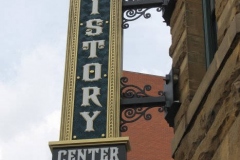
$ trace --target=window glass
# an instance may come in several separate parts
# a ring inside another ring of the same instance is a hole
[[[203,0],[203,18],[204,28],[205,44],[206,62],[207,67],[209,66],[214,57],[214,55],[217,49],[217,29],[215,13],[215,0]]]

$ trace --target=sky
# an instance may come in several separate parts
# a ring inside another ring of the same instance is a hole
[[[0,50],[0,108],[1,112],[0,121],[0,160],[13,160],[17,159],[32,160],[44,160],[51,159],[51,153],[47,143],[50,141],[57,141],[59,137],[62,98],[66,48],[69,5],[69,0],[0,0]],[[161,14],[151,9],[152,17],[147,20],[143,18],[130,23],[129,29],[124,30],[124,50],[123,69],[125,70],[163,76],[169,72],[171,67],[171,59],[168,52],[171,41],[170,33],[169,29],[161,18]]]

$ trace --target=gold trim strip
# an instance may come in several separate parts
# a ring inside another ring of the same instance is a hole
[[[122,68],[121,63],[122,65],[121,59],[122,61],[122,0],[110,0],[110,21],[109,42],[109,60],[108,69],[109,67],[108,74],[108,97],[107,108],[108,106],[107,115],[107,130],[106,137],[108,138],[115,137],[119,137],[120,135],[119,129],[120,123],[120,81]]]
[[[67,47],[66,54],[65,71],[64,86],[63,93],[62,112],[61,123],[60,136],[60,140],[71,140],[72,138],[72,127],[73,117],[74,101],[75,93],[76,71],[77,58],[78,44],[79,23],[80,11],[80,4],[81,0],[71,0],[70,2],[69,21],[68,28]]]
[[[129,138],[127,137],[120,137],[116,138],[109,138],[95,139],[77,140],[59,141],[49,142],[49,146],[52,151],[55,148],[74,147],[93,146],[109,145],[112,145],[125,144],[126,146],[127,151],[130,151],[131,148],[130,147]]]

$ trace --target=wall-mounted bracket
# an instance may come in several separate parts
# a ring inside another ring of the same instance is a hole
[[[151,120],[152,116],[148,111],[153,108],[158,108],[159,113],[165,111],[165,118],[171,128],[174,126],[174,119],[177,112],[181,104],[178,99],[177,91],[177,87],[179,71],[178,69],[172,69],[168,75],[166,75],[165,79],[164,91],[159,91],[158,94],[160,96],[153,97],[146,93],[151,90],[151,85],[146,85],[142,88],[132,84],[128,84],[128,77],[121,77],[121,92],[120,125],[120,131],[125,133],[128,129],[127,124],[132,123],[138,120],[142,117],[146,120]]]
[[[179,108],[181,103],[179,101],[178,96],[179,98],[177,91],[177,87],[179,75],[179,69],[175,69],[173,68],[168,75],[166,75],[165,79],[164,92],[166,100],[166,104],[164,110],[165,114],[165,118],[167,122],[168,122],[170,127],[173,127],[174,125],[174,119],[177,112]]]
[[[168,26],[170,24],[170,20],[173,10],[175,6],[176,0],[123,0],[123,22],[122,26],[124,30],[125,29],[129,28],[129,26],[128,22],[130,21],[134,21],[138,19],[143,16],[143,17],[147,19],[151,17],[151,14],[147,11],[152,8],[156,8],[157,13],[158,12],[162,11],[162,15],[164,19]]]
[[[142,117],[146,120],[150,120],[153,116],[149,113],[147,111],[153,108],[158,108],[159,113],[164,111],[163,105],[164,107],[165,103],[165,97],[162,91],[159,91],[158,94],[160,96],[154,97],[147,94],[148,91],[151,91],[151,87],[150,85],[146,85],[142,88],[139,87],[131,84],[127,84],[128,80],[128,78],[126,77],[122,77],[121,80],[121,86],[122,84],[121,91],[121,105],[120,112],[121,110],[120,123],[120,131],[125,133],[128,129],[127,124],[130,123],[134,122],[138,120]]]

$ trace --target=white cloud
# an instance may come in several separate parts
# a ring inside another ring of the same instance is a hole
[[[171,66],[171,59],[169,55],[169,48],[171,43],[170,28],[166,24],[162,22],[163,20],[160,13],[154,11],[156,10],[152,9],[148,12],[152,14],[152,17],[148,19],[141,18],[135,21],[129,23],[129,28],[124,30],[124,52],[123,66],[124,70],[127,70],[137,72],[147,71],[148,74],[157,74],[163,76],[169,73]]]
[[[0,128],[4,128],[5,132],[0,132],[0,137],[6,138],[10,135],[12,135],[28,126],[29,125],[41,121],[42,117],[52,111],[61,106],[61,102],[63,83],[64,61],[64,51],[60,51],[59,48],[63,49],[63,47],[58,48],[48,45],[42,45],[37,48],[31,52],[25,54],[20,58],[20,62],[18,66],[14,67],[16,71],[15,76],[11,80],[0,82],[0,97],[2,97],[0,101],[1,116],[0,119]]]
[[[0,121],[0,160],[31,159],[38,160],[47,159],[51,159],[51,153],[48,147],[48,141],[57,140],[59,136],[60,122],[60,113],[62,98],[65,50],[66,45],[67,23],[69,1],[61,0],[43,0],[39,1],[25,0],[10,0],[6,1],[0,1],[0,14],[3,16],[0,22],[0,41],[1,45],[0,62],[0,108],[1,112]]]
[[[2,151],[2,147],[0,145],[0,160],[3,160],[3,156],[2,153],[3,155]],[[0,144],[1,144],[1,143],[0,142]]]
[[[5,75],[5,79],[12,76],[9,68],[13,65],[19,63],[19,59],[22,55],[24,51],[31,51],[35,48],[44,43],[46,44],[51,43],[51,44],[58,40],[57,39],[63,32],[66,37],[67,29],[67,21],[68,13],[69,1],[63,0],[40,0],[36,1],[28,0],[0,0],[0,12],[1,16],[0,27],[0,42],[1,46],[0,61],[0,79],[4,79],[2,77],[3,71]],[[66,42],[64,42],[63,46],[66,47]]]
[[[63,78],[64,68],[65,48],[66,38],[60,36],[57,42],[39,45],[38,47],[32,50],[27,50],[20,55],[18,64],[12,65],[9,69],[9,71],[15,71],[11,79],[8,78],[0,81],[0,108],[1,112],[0,121],[0,158],[5,160],[24,159],[51,159],[51,153],[48,147],[48,141],[57,140],[60,127],[60,113],[62,98]]]
[[[9,137],[8,141],[6,142],[0,143],[0,159],[7,160],[9,160],[22,159],[20,160],[29,159],[33,160],[51,159],[51,154],[50,150],[48,146],[48,142],[54,140],[58,140],[59,130],[60,110],[56,110],[47,116],[43,118],[42,122],[36,125],[32,125],[27,128],[28,129],[23,130],[17,134],[13,137]]]

